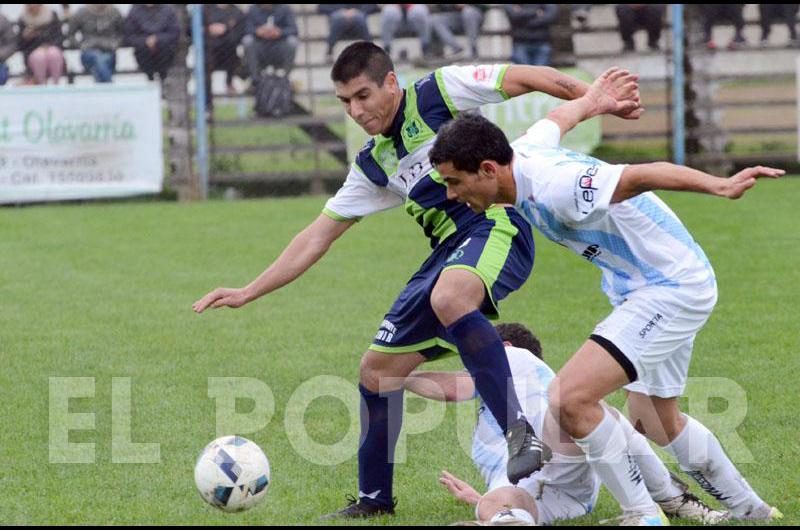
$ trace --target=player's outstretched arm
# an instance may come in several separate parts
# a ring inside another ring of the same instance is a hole
[[[227,307],[238,308],[295,280],[319,260],[327,251],[332,243],[356,222],[354,221],[337,222],[322,213],[316,220],[295,236],[281,254],[266,270],[247,286],[242,288],[216,288],[192,305],[194,312],[201,313],[209,307],[214,308]]]
[[[473,399],[475,392],[474,381],[467,372],[413,372],[404,380],[404,388],[424,398],[440,401],[464,401]]]
[[[638,118],[643,112],[638,90],[638,77],[625,70],[613,66],[596,79],[582,97],[558,106],[548,114],[547,119],[557,124],[560,128],[562,137],[576,126],[583,121],[602,114],[622,114]]]
[[[590,91],[590,85],[580,80],[559,71],[551,67],[539,66],[511,65],[503,78],[502,88],[509,97],[513,97],[535,91],[539,91],[564,100],[575,100],[584,96]],[[642,114],[631,108],[619,108],[607,113],[626,119],[638,119]],[[635,98],[639,100],[638,84],[635,88]],[[636,80],[637,76],[631,76]]]
[[[784,170],[762,166],[749,167],[728,178],[717,177],[701,171],[667,162],[655,162],[657,163],[629,165],[624,169],[611,200],[612,203],[620,202],[645,192],[655,190],[689,191],[703,193],[733,199],[737,199],[756,184],[756,180],[761,177],[778,178],[785,174]]]

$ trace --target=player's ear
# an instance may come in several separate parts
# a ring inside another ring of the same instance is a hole
[[[492,179],[496,178],[497,170],[497,165],[494,161],[490,160],[485,160],[480,163],[479,168],[479,173],[487,177]]]
[[[384,86],[394,94],[398,90],[399,86],[399,82],[396,75],[394,71],[389,71],[384,79]]]

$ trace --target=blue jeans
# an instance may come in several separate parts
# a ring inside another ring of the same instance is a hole
[[[4,63],[0,63],[0,86],[4,85],[8,80],[9,76],[9,71],[8,66]]]
[[[517,64],[536,65],[542,65],[546,66],[550,64],[550,57],[552,48],[549,43],[513,43],[511,61]]]
[[[96,82],[101,83],[110,83],[116,66],[116,53],[97,49],[86,49],[81,54],[81,61],[86,71],[92,74]]]

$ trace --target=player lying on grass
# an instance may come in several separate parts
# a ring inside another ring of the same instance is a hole
[[[332,516],[367,517],[394,512],[393,479],[393,454],[402,423],[403,389],[393,386],[392,379],[406,377],[415,367],[448,353],[458,353],[508,437],[508,450],[513,454],[508,469],[512,482],[540,468],[543,458],[541,443],[523,416],[514,396],[507,396],[507,382],[510,376],[501,341],[487,318],[499,315],[499,302],[522,285],[533,267],[533,238],[527,222],[511,207],[496,206],[479,213],[448,199],[446,187],[430,163],[428,154],[440,127],[460,112],[535,91],[542,91],[559,98],[572,99],[583,94],[589,86],[551,68],[514,65],[452,66],[440,68],[404,88],[399,83],[390,56],[370,42],[357,42],[347,47],[335,62],[331,75],[337,95],[349,116],[373,137],[357,155],[344,184],[316,220],[297,235],[270,267],[245,288],[216,288],[192,305],[198,314],[210,307],[240,307],[274,291],[297,279],[326,253],[334,242],[365,216],[403,205],[430,240],[431,254],[411,278],[386,315],[371,345],[361,358],[359,373],[362,411],[358,500]],[[391,241],[376,241],[373,252],[392,252]],[[635,119],[641,111],[635,103],[619,115]],[[635,76],[620,77],[619,83],[636,85]]]
[[[483,403],[479,403],[477,423],[473,434],[472,459],[486,483],[487,493],[481,495],[467,483],[443,470],[440,482],[458,499],[476,506],[478,522],[499,524],[522,523],[550,524],[557,520],[569,520],[591,512],[596,503],[601,480],[587,463],[585,455],[559,427],[552,415],[548,414],[547,389],[555,374],[544,361],[539,340],[523,324],[511,323],[496,326],[503,341],[514,381],[514,388],[525,414],[553,451],[553,458],[538,472],[514,486],[505,478],[507,458],[503,433]],[[619,419],[622,432],[641,470],[641,476],[649,493],[667,515],[685,518],[707,524],[715,524],[727,519],[728,513],[712,510],[687,491],[685,484],[675,480],[644,438],[617,410],[605,405],[611,414]],[[478,398],[472,378],[464,371],[451,372],[414,372],[404,381],[405,388],[425,398],[443,401],[462,401]]]
[[[704,425],[678,410],[678,397],[684,392],[695,336],[709,317],[718,297],[714,271],[702,250],[669,207],[649,190],[663,189],[701,192],[736,199],[753,186],[759,176],[779,177],[784,171],[760,166],[748,168],[727,179],[665,162],[635,165],[614,165],[558,147],[562,136],[580,121],[619,107],[604,87],[620,73],[612,69],[596,80],[585,96],[557,108],[511,145],[501,130],[478,115],[462,116],[442,128],[429,156],[447,184],[449,197],[480,211],[494,203],[512,203],[542,234],[602,269],[602,286],[615,310],[595,328],[589,339],[562,368],[549,388],[550,406],[562,427],[576,442],[627,514],[653,515],[658,508],[631,476],[624,458],[628,449],[616,418],[600,404],[605,395],[623,387],[628,391],[631,422],[678,460],[680,467],[729,509],[733,518],[766,520],[781,516],[779,511],[766,504],[744,480],[715,437]]]

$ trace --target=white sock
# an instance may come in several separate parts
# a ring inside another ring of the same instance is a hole
[[[519,508],[511,508],[513,509],[504,510],[497,512],[490,520],[491,523],[502,522],[506,520],[510,517],[527,523],[535,526],[536,522],[533,516],[526,510]]]
[[[641,469],[643,479],[652,499],[658,502],[672,499],[683,494],[683,490],[674,483],[666,466],[654,451],[645,437],[635,429],[624,415],[620,414],[618,418],[626,437],[630,451]]]
[[[604,408],[604,417],[596,429],[583,439],[574,439],[575,443],[585,452],[587,461],[618,502],[624,513],[632,513],[653,514],[658,513],[658,509],[649,494],[643,480],[639,466],[629,450],[627,440],[619,422]]]
[[[764,502],[754,491],[741,475],[725,453],[718,439],[703,425],[686,414],[687,424],[681,433],[664,449],[676,458],[682,470],[691,476],[708,493],[716,498],[728,508],[734,518],[740,518],[763,506]]]

